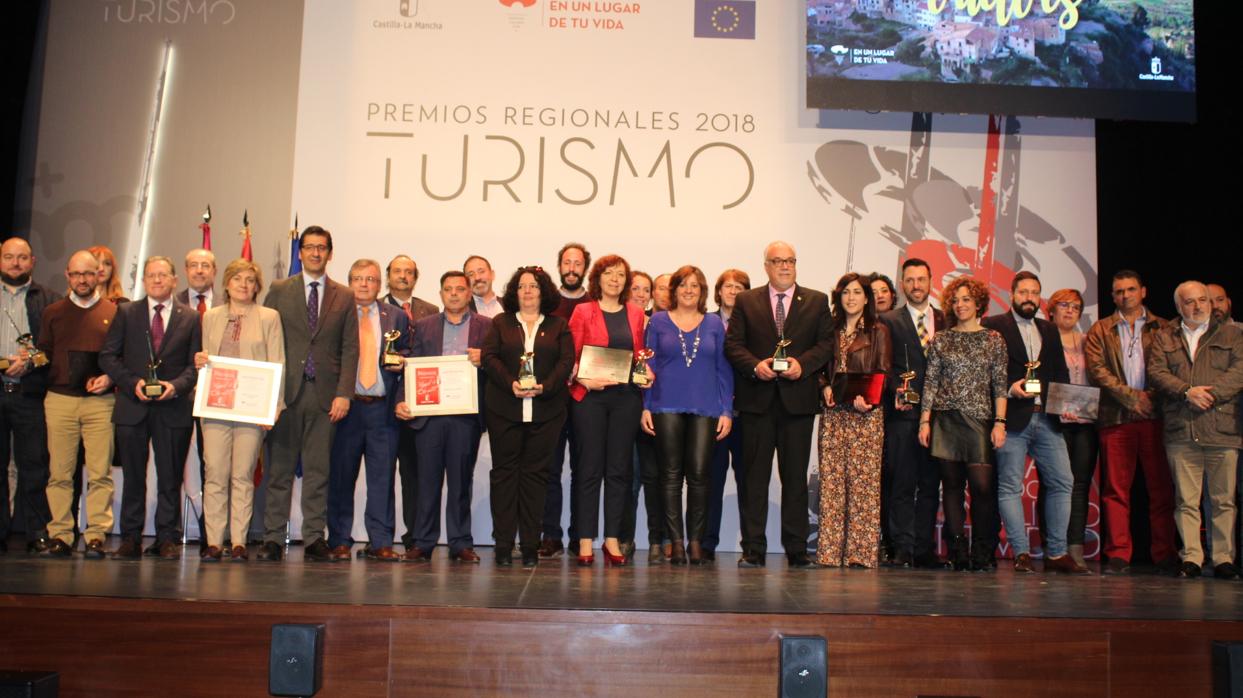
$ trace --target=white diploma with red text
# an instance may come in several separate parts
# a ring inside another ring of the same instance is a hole
[[[471,364],[467,356],[463,355],[406,358],[404,367],[405,401],[414,417],[422,416],[464,414],[477,414],[479,410],[478,395],[478,369]]]
[[[198,373],[193,411],[195,417],[271,426],[276,422],[282,384],[284,364],[215,356],[208,356],[208,362]]]

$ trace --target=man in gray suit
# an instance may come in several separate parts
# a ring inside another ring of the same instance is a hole
[[[300,254],[303,272],[272,284],[264,305],[280,312],[285,342],[285,409],[280,415],[271,433],[271,461],[265,495],[264,542],[256,558],[263,561],[280,561],[290,507],[292,484],[300,457],[303,477],[301,503],[303,518],[301,534],[306,547],[303,555],[307,561],[329,561],[332,553],[324,538],[330,455],[335,426],[348,413],[355,388],[359,349],[357,319],[352,291],[326,277],[326,267],[332,256],[332,233],[319,226],[310,226],[302,232]]]
[[[188,288],[176,293],[176,300],[196,311],[200,321],[207,310],[225,302],[224,297],[214,295],[214,282],[217,269],[215,255],[211,250],[197,247],[186,254],[184,260],[184,269]],[[203,436],[200,418],[194,418],[195,446],[199,462],[199,493],[205,480],[205,470],[203,452]],[[198,526],[200,542],[199,549],[201,555],[206,549],[205,523],[200,506],[198,521]],[[208,353],[214,353],[217,347],[207,349]],[[235,543],[245,545],[245,540]]]

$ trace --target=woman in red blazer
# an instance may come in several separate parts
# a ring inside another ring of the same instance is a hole
[[[603,484],[604,496],[605,540],[601,549],[607,565],[621,566],[626,562],[618,542],[625,507],[630,495],[634,475],[632,453],[643,406],[639,391],[633,383],[616,383],[576,376],[570,390],[572,398],[572,422],[579,448],[578,499],[576,527],[580,535],[578,563],[584,567],[593,564],[592,544],[599,527],[600,492]],[[576,366],[584,346],[592,345],[634,352],[643,348],[645,316],[642,309],[628,301],[631,276],[630,265],[621,256],[609,255],[595,261],[588,278],[588,292],[592,300],[576,307],[570,319],[570,330],[574,340]]]

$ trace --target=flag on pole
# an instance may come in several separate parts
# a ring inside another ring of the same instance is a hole
[[[292,276],[301,272],[302,268],[302,264],[300,258],[300,236],[298,230],[298,216],[295,212],[295,219],[293,228],[290,230],[289,235],[291,243],[290,254],[290,262],[288,276]]]
[[[212,217],[210,205],[209,203],[202,217],[203,222],[198,226],[202,232],[202,243],[201,247],[206,250],[211,250],[211,233],[210,222]]]
[[[243,223],[243,227],[239,234],[243,237],[243,242],[240,257],[249,261],[253,261],[253,257],[251,241],[251,233],[248,218],[248,210],[244,210]]]

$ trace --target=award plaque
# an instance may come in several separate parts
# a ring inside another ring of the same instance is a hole
[[[403,365],[404,361],[404,357],[398,353],[394,345],[401,336],[400,330],[393,329],[384,333],[383,338],[386,342],[384,347],[383,358],[383,365],[386,367]]]
[[[524,352],[521,357],[517,381],[521,390],[533,390],[537,384],[537,380],[534,371],[534,352]]]
[[[902,404],[915,405],[919,405],[921,397],[920,394],[911,388],[911,381],[915,379],[918,374],[914,371],[907,371],[902,373],[898,377],[903,381],[897,391],[899,400]]]
[[[777,343],[772,359],[772,371],[780,373],[789,369],[789,361],[785,348],[791,344],[791,340],[781,338]]]
[[[147,334],[149,354],[149,360],[147,364],[147,376],[143,382],[143,394],[150,399],[157,399],[163,395],[164,391],[164,387],[160,382],[158,376],[158,369],[163,362],[156,358],[150,332]]]
[[[647,361],[654,356],[654,351],[649,348],[642,348],[635,352],[635,356],[631,373],[631,380],[635,385],[644,386],[650,385],[652,380],[647,365]]]
[[[1042,392],[1040,380],[1036,373],[1036,369],[1042,364],[1038,361],[1029,361],[1025,363],[1027,371],[1022,384],[1022,388],[1027,394],[1038,395]]]
[[[16,340],[18,344],[27,349],[31,364],[36,368],[40,368],[48,365],[49,360],[46,354],[35,346],[32,333],[26,333],[19,336]],[[7,363],[7,358],[4,362]]]
[[[600,380],[612,383],[621,384],[629,382],[633,362],[634,354],[629,350],[590,345],[582,347],[577,374],[578,378]]]

